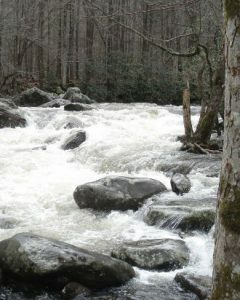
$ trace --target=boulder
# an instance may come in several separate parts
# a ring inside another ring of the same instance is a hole
[[[215,220],[215,212],[214,210],[206,209],[208,210],[203,210],[195,211],[190,214],[184,216],[181,220],[177,226],[177,228],[178,228],[185,232],[192,231],[196,230],[205,232],[209,232],[214,224]]]
[[[113,251],[111,255],[116,258],[120,259],[140,268],[152,270],[152,269],[164,271],[174,270],[180,268],[187,265],[189,261],[189,251],[184,241],[183,240],[163,239],[157,240],[146,240],[134,242],[130,242],[123,245],[117,249]]]
[[[29,89],[14,97],[13,100],[15,103],[16,104],[20,106],[32,107],[36,107],[53,100],[53,98],[51,95],[51,94],[45,92],[35,87],[30,89]]]
[[[68,100],[70,100],[72,102],[79,103],[90,104],[95,103],[95,101],[91,99],[87,96],[81,93],[81,90],[77,87],[70,87],[65,94],[63,98],[63,99]]]
[[[67,111],[83,111],[92,110],[92,107],[90,105],[86,104],[74,103],[69,103],[71,104],[67,104],[64,106],[64,110]]]
[[[215,220],[215,211],[210,209],[205,209],[194,211],[190,209],[184,207],[184,208],[179,207],[179,208],[164,207],[156,205],[151,205],[146,212],[144,217],[144,221],[149,225],[158,225],[163,228],[179,229],[185,232],[194,231],[198,231],[209,232],[214,224]]]
[[[76,282],[71,282],[67,284],[62,291],[63,298],[66,299],[72,299],[78,296],[79,297],[87,297],[91,295],[91,291],[87,288],[80,284]]]
[[[62,106],[67,105],[72,102],[70,102],[70,101],[62,99],[55,99],[53,100],[52,100],[49,102],[42,104],[41,107],[46,108],[58,108]]]
[[[76,188],[73,195],[75,200],[77,204],[80,208],[91,208],[97,210],[109,211],[112,210],[122,210],[122,211],[131,209],[136,210],[141,206],[146,199],[156,194],[166,191],[166,187],[159,181],[147,178],[134,178],[119,176],[108,176],[99,180],[81,185]]]
[[[61,148],[64,150],[67,150],[74,149],[80,146],[86,139],[86,132],[82,131],[80,131],[70,136],[64,143]]]
[[[18,127],[25,127],[27,122],[26,121],[20,114],[18,110],[17,111],[17,107],[13,101],[9,99],[2,99],[1,97],[0,102],[0,128],[9,127],[13,128]]]
[[[178,195],[182,195],[189,192],[191,188],[191,184],[190,180],[186,175],[178,173],[175,173],[172,177],[170,183],[171,183],[172,191],[176,193]]]
[[[178,283],[183,290],[187,292],[191,292],[196,295],[197,295],[199,299],[207,299],[210,294],[211,288],[211,277],[192,274],[188,274],[184,272],[185,273],[179,273],[176,275],[174,280]]]
[[[100,289],[108,287],[121,285],[135,276],[135,273],[132,267],[126,263],[108,256],[82,249],[69,244],[29,233],[20,233],[9,239],[0,242],[0,263],[4,273],[10,278],[16,279],[26,283],[49,285],[53,289],[57,289],[62,288],[71,282],[77,282],[91,289]]]

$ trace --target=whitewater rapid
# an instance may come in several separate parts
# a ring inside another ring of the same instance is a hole
[[[181,107],[162,107],[152,104],[98,104],[93,110],[82,112],[67,112],[62,109],[26,108],[22,109],[28,124],[27,128],[0,129],[0,218],[8,219],[14,224],[8,228],[0,228],[0,240],[6,239],[19,232],[31,232],[70,243],[80,247],[101,252],[107,254],[117,245],[130,240],[169,238],[179,238],[178,234],[170,231],[147,225],[143,220],[144,211],[149,202],[139,212],[126,212],[96,213],[90,210],[80,210],[74,202],[72,194],[77,185],[98,179],[111,174],[132,176],[149,177],[160,180],[170,189],[170,174],[161,171],[161,166],[181,161],[181,154],[178,150],[182,144],[176,141],[176,137],[183,134],[183,127]],[[180,293],[176,296],[176,291],[168,292],[170,283],[179,270],[172,272],[153,272],[136,269],[137,277],[127,286],[134,290],[132,299],[190,299],[188,295]],[[213,235],[212,231],[208,234],[197,233],[183,238],[190,250],[190,263],[184,270],[201,275],[211,275],[212,269]],[[192,189],[188,195],[180,197],[172,193],[163,196],[171,200],[182,201],[187,197],[192,199],[200,206],[211,207],[215,204],[206,201],[202,204],[202,199],[208,199],[216,198],[218,182],[218,177],[208,177],[200,168],[192,171],[189,176],[192,183]],[[61,146],[67,137],[81,128],[87,132],[87,140],[77,149],[66,151],[61,150]],[[197,123],[199,107],[195,107],[193,111],[193,124]],[[68,122],[77,123],[79,127],[71,129],[64,128]],[[47,149],[31,150],[36,147],[45,145]],[[158,298],[161,292],[162,298]]]

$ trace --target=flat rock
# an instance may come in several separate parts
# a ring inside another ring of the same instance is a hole
[[[184,272],[183,273],[179,273],[176,275],[174,280],[177,282],[184,291],[191,292],[198,296],[199,299],[207,299],[210,294],[211,288],[211,277],[207,276],[202,276],[193,274],[189,274]]]
[[[108,176],[99,180],[81,185],[76,188],[73,195],[75,200],[77,204],[80,208],[91,208],[97,210],[109,211],[112,210],[122,210],[122,211],[130,209],[137,210],[143,203],[146,199],[156,194],[166,191],[166,187],[159,181],[147,178],[135,178],[120,176]]]
[[[80,146],[86,139],[86,132],[82,131],[80,131],[70,136],[64,143],[61,147],[63,150],[67,150],[74,149]]]
[[[135,276],[135,272],[129,264],[102,254],[85,250],[66,243],[43,237],[29,233],[20,233],[9,239],[0,242],[0,263],[3,270],[8,276],[17,280],[34,284],[42,284],[51,283],[51,288],[61,288],[71,282],[77,282],[89,288],[96,289],[100,289],[108,287],[121,285]]]
[[[187,265],[189,261],[189,251],[184,241],[180,240],[166,239],[162,239],[158,240],[146,240],[134,242],[126,243],[121,246],[117,249],[112,252],[112,256],[116,258],[120,259],[140,268],[147,269],[154,269],[164,271],[174,270],[182,267]]]
[[[51,94],[43,91],[36,87],[29,89],[14,97],[13,99],[14,103],[20,106],[31,107],[36,107],[53,100],[53,98]]]

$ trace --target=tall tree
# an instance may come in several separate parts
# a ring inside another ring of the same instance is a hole
[[[218,199],[216,230],[216,238],[214,258],[213,286],[211,300],[240,300],[240,204],[240,0],[224,0],[224,12],[226,24],[225,43],[225,57],[226,67],[225,90],[225,132],[223,160]]]

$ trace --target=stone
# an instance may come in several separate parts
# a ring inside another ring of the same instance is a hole
[[[12,128],[21,127],[25,127],[27,123],[25,119],[21,116],[20,115],[17,110],[11,110],[5,109],[0,107],[0,128],[8,127]]]
[[[90,105],[77,103],[71,103],[64,106],[64,108],[65,111],[83,111],[92,110],[92,107]]]
[[[158,225],[163,228],[178,229],[185,232],[196,231],[200,231],[208,233],[211,229],[214,224],[215,220],[215,211],[212,209],[202,209],[194,211],[192,209],[184,207],[183,208],[179,207],[175,208],[158,206],[159,205],[150,205],[145,213],[144,220],[148,225]]]
[[[175,279],[174,279],[180,286],[183,290],[187,292],[191,292],[196,295],[197,295],[199,299],[204,300],[202,299],[207,299],[210,294],[211,288],[211,277],[192,274],[190,274],[183,272],[184,273],[180,273],[176,274]]]
[[[78,296],[79,297],[87,297],[91,295],[91,291],[87,288],[80,284],[76,282],[71,282],[67,284],[62,291],[62,296],[63,294],[64,299],[72,299]]]
[[[157,240],[145,240],[134,242],[125,243],[117,249],[112,251],[112,256],[127,262],[132,265],[136,266],[140,268],[151,270],[158,270],[165,271],[174,270],[180,268],[187,265],[189,261],[189,251],[184,241],[183,240],[165,239],[161,239]]]
[[[87,96],[81,93],[81,90],[77,87],[69,87],[67,91],[63,97],[63,99],[68,100],[72,101],[70,102],[89,104],[95,103],[95,101],[91,99]]]
[[[36,87],[29,89],[14,97],[13,100],[16,105],[28,107],[36,107],[44,104],[53,100],[53,96],[52,95],[48,93],[43,91]]]
[[[57,289],[62,288],[71,282],[77,282],[91,289],[101,289],[114,286],[118,286],[126,282],[135,276],[135,272],[131,266],[124,262],[99,253],[90,251],[76,247],[72,245],[52,239],[45,238],[31,233],[20,233],[8,239],[0,242],[0,264],[3,271],[10,278],[27,283],[49,285],[53,289]]]
[[[67,150],[74,149],[80,146],[86,139],[86,132],[82,131],[80,131],[70,136],[64,143],[61,148],[64,150]]]
[[[191,184],[190,180],[186,175],[178,173],[175,173],[172,177],[170,183],[171,183],[172,191],[176,193],[178,195],[182,195],[189,192],[191,188]]]
[[[156,194],[166,191],[166,187],[159,181],[147,178],[135,178],[120,176],[108,176],[99,180],[81,185],[76,188],[73,195],[75,200],[77,204],[80,208],[91,208],[97,210],[105,211],[116,210],[120,210],[124,211],[129,209],[136,210],[143,204],[145,200]]]

